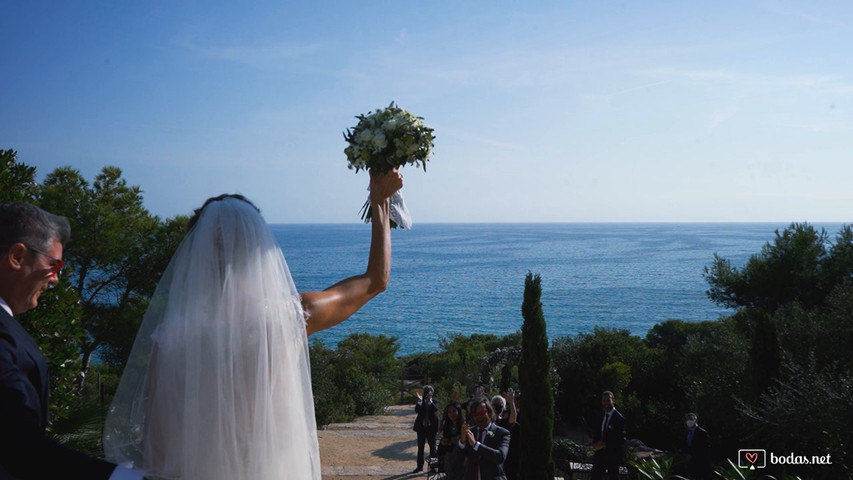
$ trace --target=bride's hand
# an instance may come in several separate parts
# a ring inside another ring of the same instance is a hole
[[[372,202],[381,201],[389,198],[403,186],[402,176],[396,168],[384,174],[376,174],[371,171],[370,178],[370,194]]]

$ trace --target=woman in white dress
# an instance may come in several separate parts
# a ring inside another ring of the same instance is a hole
[[[402,176],[394,170],[384,175],[371,175],[370,196],[373,218],[370,250],[366,272],[343,280],[322,291],[299,293],[295,287],[282,252],[256,207],[237,194],[210,198],[191,220],[188,232],[163,275],[144,318],[107,417],[104,434],[105,456],[116,463],[132,464],[151,478],[191,480],[290,479],[321,479],[306,335],[337,325],[386,288],[390,273],[389,197],[402,187]]]

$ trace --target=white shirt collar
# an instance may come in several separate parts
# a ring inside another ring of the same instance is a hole
[[[10,316],[14,316],[11,310],[11,309],[2,297],[0,297],[0,307],[2,307]]]

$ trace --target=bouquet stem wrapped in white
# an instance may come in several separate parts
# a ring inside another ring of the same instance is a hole
[[[348,168],[358,171],[363,169],[378,173],[384,173],[407,164],[411,164],[426,169],[426,163],[431,155],[434,144],[433,129],[424,126],[422,119],[400,108],[392,102],[388,107],[357,116],[358,124],[344,133],[344,137],[348,144],[344,151],[349,163]],[[402,228],[410,228],[411,221],[401,195],[397,192],[391,199],[391,225],[395,228],[399,223]],[[369,198],[362,209],[362,218],[367,224],[372,219]]]

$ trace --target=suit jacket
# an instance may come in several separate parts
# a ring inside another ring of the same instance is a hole
[[[626,427],[626,421],[623,415],[614,408],[604,436],[604,441],[605,445],[604,454],[622,454],[627,442]],[[604,411],[598,418],[598,421],[593,428],[593,442],[595,443],[602,440],[602,435],[601,426],[604,419]]]
[[[687,442],[687,433],[684,434],[683,453],[691,455],[691,460],[687,463],[687,467],[690,473],[694,475],[707,475],[712,472],[710,456],[710,443],[709,436],[706,430],[697,425],[694,430],[690,446]]]
[[[518,422],[510,424],[508,419],[501,419],[496,422],[498,426],[507,430],[510,434],[509,448],[507,454],[504,464],[504,469],[510,479],[516,478],[518,475],[520,460],[521,430],[521,426]]]
[[[66,478],[108,479],[116,465],[92,458],[51,441],[45,435],[45,428],[48,422],[49,383],[46,360],[39,348],[22,326],[2,308],[0,308],[0,480]]]
[[[433,399],[432,403],[427,403],[423,401],[419,404],[415,404],[415,410],[417,414],[414,424],[413,429],[416,432],[435,435],[438,431],[439,425],[439,419],[437,413],[439,409],[439,402]],[[429,426],[425,429],[423,426],[423,421],[428,418],[429,420]]]
[[[464,451],[467,460],[464,479],[474,479],[474,472],[477,467],[477,457],[479,457],[480,480],[506,480],[503,465],[508,453],[511,432],[492,423],[487,427],[484,439],[476,451],[466,441]],[[472,432],[477,439],[480,433],[478,427],[471,427]]]

